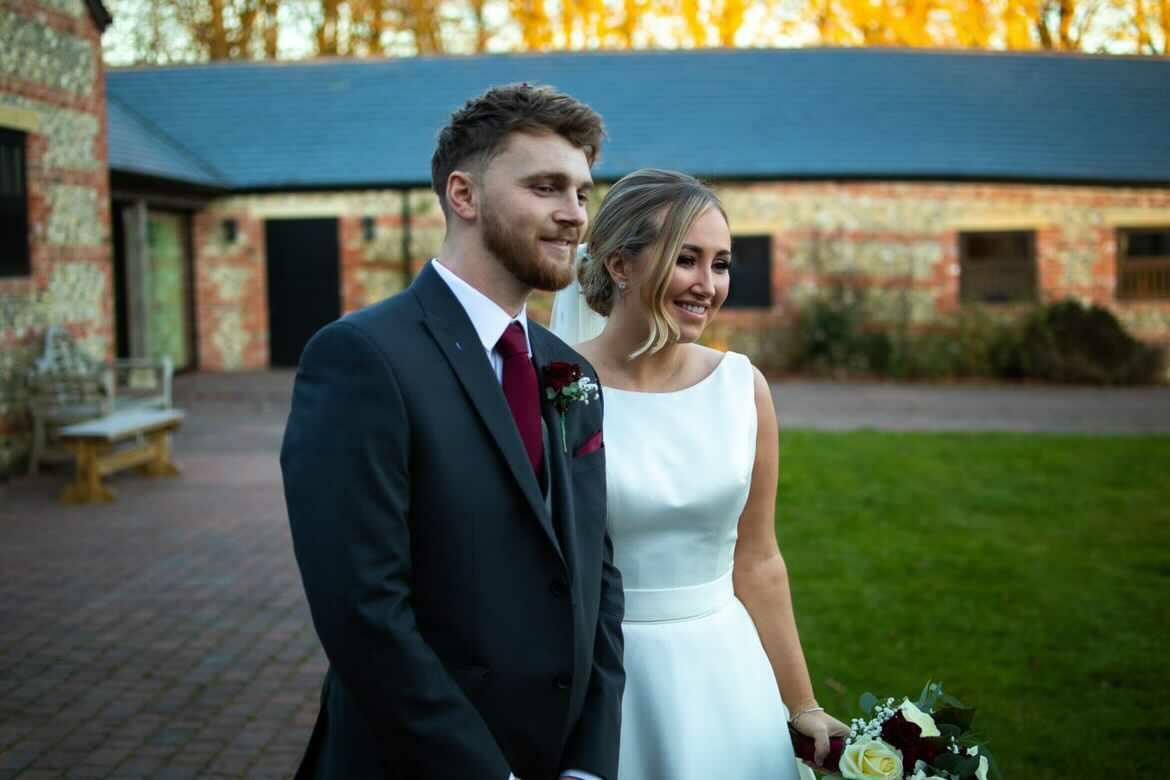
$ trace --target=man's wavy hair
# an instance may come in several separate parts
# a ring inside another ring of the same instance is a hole
[[[549,86],[521,84],[495,86],[483,94],[470,100],[460,109],[452,114],[450,122],[440,130],[435,151],[432,158],[432,186],[446,215],[447,209],[445,194],[448,179],[452,171],[462,168],[480,176],[495,155],[503,150],[506,139],[512,132],[555,133],[584,151],[591,168],[598,157],[604,133],[601,117],[587,105]]]

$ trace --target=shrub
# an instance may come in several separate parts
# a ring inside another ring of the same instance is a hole
[[[816,373],[827,373],[839,376],[852,373],[885,373],[889,366],[893,350],[889,334],[870,325],[863,289],[839,283],[834,285],[829,295],[812,301],[801,311],[797,321],[795,350],[793,357],[795,368]]]
[[[1100,384],[1145,384],[1161,382],[1165,369],[1165,351],[1134,339],[1108,309],[1067,300],[1037,308],[1021,318],[1012,312],[993,312],[967,308],[929,329],[915,330],[906,323],[885,330],[870,319],[863,290],[838,284],[829,296],[809,302],[799,315],[793,352],[795,368],[812,373],[840,376],[862,373],[909,379],[986,377]]]
[[[1165,351],[1143,343],[1132,337],[1108,309],[1095,305],[1087,306],[1070,299],[1040,308],[1024,322],[1018,339],[1004,350],[1003,368],[1006,375],[1031,377],[1059,382],[1103,384],[1147,384],[1159,382],[1165,369]]]

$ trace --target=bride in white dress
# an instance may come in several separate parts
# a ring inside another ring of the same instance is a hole
[[[849,728],[817,706],[795,625],[787,575],[774,530],[778,456],[777,424],[767,381],[744,355],[711,350],[695,343],[726,299],[733,274],[728,221],[715,195],[697,180],[682,174],[644,168],[611,187],[594,221],[577,282],[556,296],[551,327],[593,364],[603,385],[609,529],[625,587],[624,658],[627,680],[623,698],[619,780],[792,780],[799,777],[786,722],[816,740],[818,760],[828,749],[828,736],[845,735]]]

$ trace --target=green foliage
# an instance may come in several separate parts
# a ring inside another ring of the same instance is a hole
[[[1163,350],[1142,343],[1131,336],[1109,310],[1096,305],[1086,306],[1072,300],[1066,300],[1039,309],[1026,320],[1018,336],[1010,339],[1001,355],[1001,369],[1005,375],[1031,377],[1050,381],[1114,385],[1125,384],[1150,384],[1159,381],[1165,369]]]
[[[853,717],[861,691],[910,693],[930,675],[979,711],[975,723],[979,736],[1008,777],[1050,780],[1113,777],[1121,766],[1126,777],[1164,777],[1170,726],[1170,666],[1164,648],[1170,601],[1160,597],[1170,580],[1170,485],[1164,470],[1170,459],[1170,437],[965,434],[820,433],[787,430],[781,434],[781,468],[777,504],[777,534],[787,566],[802,644],[819,701],[836,717]]]
[[[833,286],[828,296],[813,300],[799,314],[796,330],[796,350],[794,356],[794,367],[799,370],[820,374],[844,375],[858,373],[885,373],[890,363],[893,347],[888,334],[869,325],[871,318],[868,310],[864,288],[838,283]]]
[[[807,304],[799,314],[791,365],[801,372],[839,377],[874,375],[905,379],[991,378],[1025,379],[1096,384],[1149,384],[1161,381],[1165,370],[1165,352],[1131,337],[1110,310],[1069,300],[1038,307],[1021,317],[993,315],[989,309],[968,307],[928,328],[913,329],[905,321],[891,326],[873,317],[863,288],[837,283],[830,293]]]

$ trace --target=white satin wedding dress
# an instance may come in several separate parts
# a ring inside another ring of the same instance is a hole
[[[739,516],[747,501],[755,455],[757,424],[752,366],[746,356],[727,352],[714,372],[690,388],[668,393],[643,393],[603,387],[609,530],[625,589],[624,660],[627,679],[622,708],[619,780],[795,780],[799,776],[786,723],[788,714],[753,621],[733,592],[732,571]],[[562,295],[575,294],[576,285],[556,296],[562,322],[566,314]],[[581,331],[570,327],[561,331],[577,341]],[[586,332],[599,332],[594,322]]]

